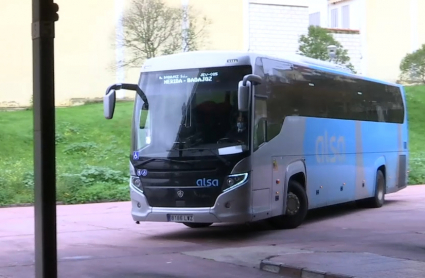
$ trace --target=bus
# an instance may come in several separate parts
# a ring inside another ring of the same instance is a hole
[[[104,97],[104,115],[106,119],[113,119],[117,89],[136,91],[132,121],[129,186],[132,206],[131,214],[134,221],[178,222],[192,228],[207,227],[215,223],[247,223],[263,220],[268,221],[278,229],[292,229],[302,224],[309,210],[316,208],[354,201],[361,206],[379,208],[385,203],[385,195],[407,188],[408,170],[408,122],[404,87],[400,85],[364,77],[338,65],[297,55],[278,56],[254,52],[230,51],[195,51],[157,57],[146,60],[141,68],[138,84],[119,83],[109,86]]]

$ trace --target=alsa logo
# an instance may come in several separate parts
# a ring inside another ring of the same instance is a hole
[[[326,130],[323,136],[318,136],[316,139],[315,149],[316,159],[318,163],[332,163],[341,162],[345,161],[346,149],[345,136],[340,136],[334,135],[330,136]]]
[[[204,179],[199,179],[196,181],[196,185],[200,187],[209,187],[213,186],[215,187],[219,186],[219,182],[218,179],[210,179],[202,178]]]

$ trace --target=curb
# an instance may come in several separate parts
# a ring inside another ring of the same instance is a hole
[[[111,203],[130,202],[130,200],[115,200],[111,199],[113,200],[104,200],[92,201],[76,203],[70,204],[72,203],[66,203],[61,201],[57,201],[56,204],[56,206],[68,206],[83,205],[98,204]],[[3,208],[11,208],[30,207],[34,207],[34,203],[20,203],[16,204],[12,204],[4,205],[0,205],[0,209]]]
[[[319,270],[314,270],[300,267],[292,266],[267,260],[262,260],[260,264],[260,270],[282,275],[289,278],[354,278],[356,277],[347,275],[328,272],[324,272]]]

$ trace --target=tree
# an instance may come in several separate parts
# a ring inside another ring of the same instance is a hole
[[[123,35],[118,37],[117,44],[125,48],[130,53],[124,61],[120,61],[119,67],[140,67],[144,60],[150,58],[162,55],[172,54],[181,51],[191,51],[198,50],[203,43],[207,35],[207,28],[211,21],[205,17],[201,18],[197,12],[191,6],[178,8],[169,6],[162,0],[132,0],[130,9],[126,12],[121,20],[123,28]],[[184,19],[186,19],[186,28],[183,28]]]
[[[425,84],[425,44],[423,44],[421,48],[413,52],[406,55],[402,60],[400,64],[401,75],[401,79],[408,79],[411,81],[418,81]]]
[[[345,66],[355,72],[354,67],[350,62],[350,58],[346,49],[344,49],[342,45],[325,29],[319,26],[315,26],[311,25],[308,29],[308,35],[301,35],[299,39],[299,48],[297,53],[301,55],[325,61],[330,61],[328,53],[328,45],[334,45],[337,47],[335,59],[334,57],[333,61],[335,63]]]

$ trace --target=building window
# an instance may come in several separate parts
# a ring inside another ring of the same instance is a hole
[[[309,25],[321,26],[320,25],[320,12],[315,12],[317,13],[313,13],[309,15]]]
[[[331,10],[331,28],[338,28],[338,9],[336,8]]]
[[[348,5],[346,5],[342,7],[342,28],[345,29],[349,29],[350,27],[350,6]]]

